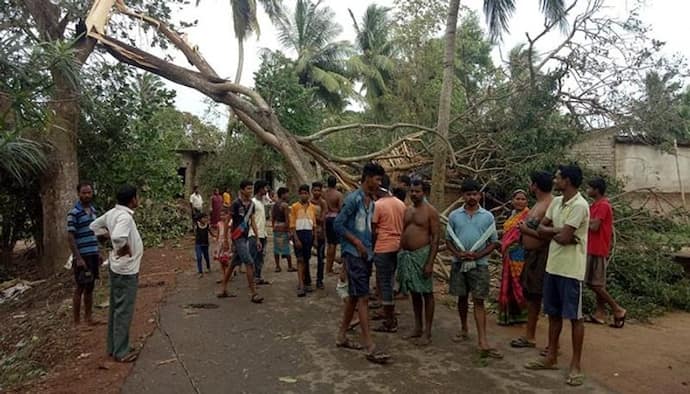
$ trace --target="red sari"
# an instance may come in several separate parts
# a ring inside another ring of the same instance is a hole
[[[526,219],[529,209],[526,208],[520,212],[514,213],[504,224],[504,232],[501,244],[501,251],[503,256],[503,260],[500,291],[498,300],[499,304],[499,311],[498,320],[499,324],[506,325],[521,323],[526,321],[526,311],[525,309],[526,301],[524,296],[520,278],[524,265],[524,249],[520,242],[520,236],[519,223]]]

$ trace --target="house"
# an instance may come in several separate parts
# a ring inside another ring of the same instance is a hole
[[[599,173],[620,179],[624,182],[624,190],[632,194],[637,194],[652,191],[663,196],[666,202],[661,205],[682,206],[682,193],[690,190],[690,143],[679,143],[677,156],[672,152],[663,151],[660,147],[648,144],[641,138],[628,134],[623,134],[616,130],[609,129],[603,131],[590,133],[578,143],[573,146],[575,157],[583,161],[587,167]]]

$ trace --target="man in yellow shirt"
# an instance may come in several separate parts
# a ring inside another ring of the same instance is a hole
[[[227,208],[229,208],[231,205],[232,201],[232,197],[228,187],[226,187],[224,192],[223,195],[223,205]]]
[[[572,328],[572,357],[566,384],[573,386],[583,385],[584,379],[580,365],[584,336],[584,322],[582,312],[582,283],[585,277],[587,261],[587,239],[589,224],[589,207],[587,202],[578,191],[583,179],[582,171],[576,164],[560,166],[554,178],[554,187],[563,194],[553,199],[538,230],[541,239],[551,239],[549,249],[543,292],[544,313],[549,316],[549,344],[546,358],[527,363],[525,367],[529,369],[557,369],[557,360],[559,339],[564,319],[570,320]]]
[[[289,217],[290,226],[290,232],[294,243],[294,247],[298,268],[298,288],[297,297],[304,297],[307,292],[312,292],[311,281],[311,275],[306,275],[309,271],[309,261],[313,244],[315,240],[316,218],[315,206],[310,203],[310,186],[305,184],[300,186],[298,190],[300,200],[292,205]]]

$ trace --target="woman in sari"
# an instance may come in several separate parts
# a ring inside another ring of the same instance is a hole
[[[512,195],[512,202],[513,210],[510,217],[503,225],[503,235],[501,243],[501,250],[503,258],[499,303],[498,324],[503,325],[508,325],[526,322],[526,304],[520,279],[524,264],[524,249],[521,244],[519,224],[525,220],[529,211],[527,193],[522,190],[516,190]]]

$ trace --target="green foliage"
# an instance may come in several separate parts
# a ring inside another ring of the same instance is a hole
[[[189,230],[191,225],[191,219],[187,212],[174,202],[158,202],[151,200],[145,200],[143,204],[136,210],[135,219],[137,223],[137,227],[141,233],[146,247],[161,247],[166,240],[182,238]]]
[[[278,50],[274,52],[263,52],[262,61],[258,71],[254,74],[255,89],[263,97],[276,113],[282,125],[296,135],[306,135],[318,130],[321,125],[325,106],[318,98],[318,87],[307,87],[300,83],[295,63]]]
[[[310,0],[298,0],[292,14],[278,25],[278,38],[284,48],[296,52],[295,70],[299,78],[299,82],[309,88],[315,88],[319,98],[331,108],[339,110],[344,108],[352,91],[351,80],[347,77],[346,62],[347,55],[352,51],[349,43],[345,41],[335,41],[342,31],[342,27],[336,22],[335,14],[331,8],[323,5],[320,1],[314,2]]]
[[[159,79],[148,74],[138,75],[120,65],[114,66],[104,65],[100,68],[87,71],[87,77],[102,81],[85,91],[83,106],[85,110],[81,125],[79,143],[80,173],[82,177],[92,180],[96,185],[99,203],[103,206],[112,205],[117,187],[124,183],[130,183],[139,187],[146,197],[158,201],[166,201],[182,192],[182,185],[177,174],[179,160],[174,150],[180,142],[180,131],[175,132],[172,127],[182,127],[179,123],[170,124],[174,93],[165,89]]]

